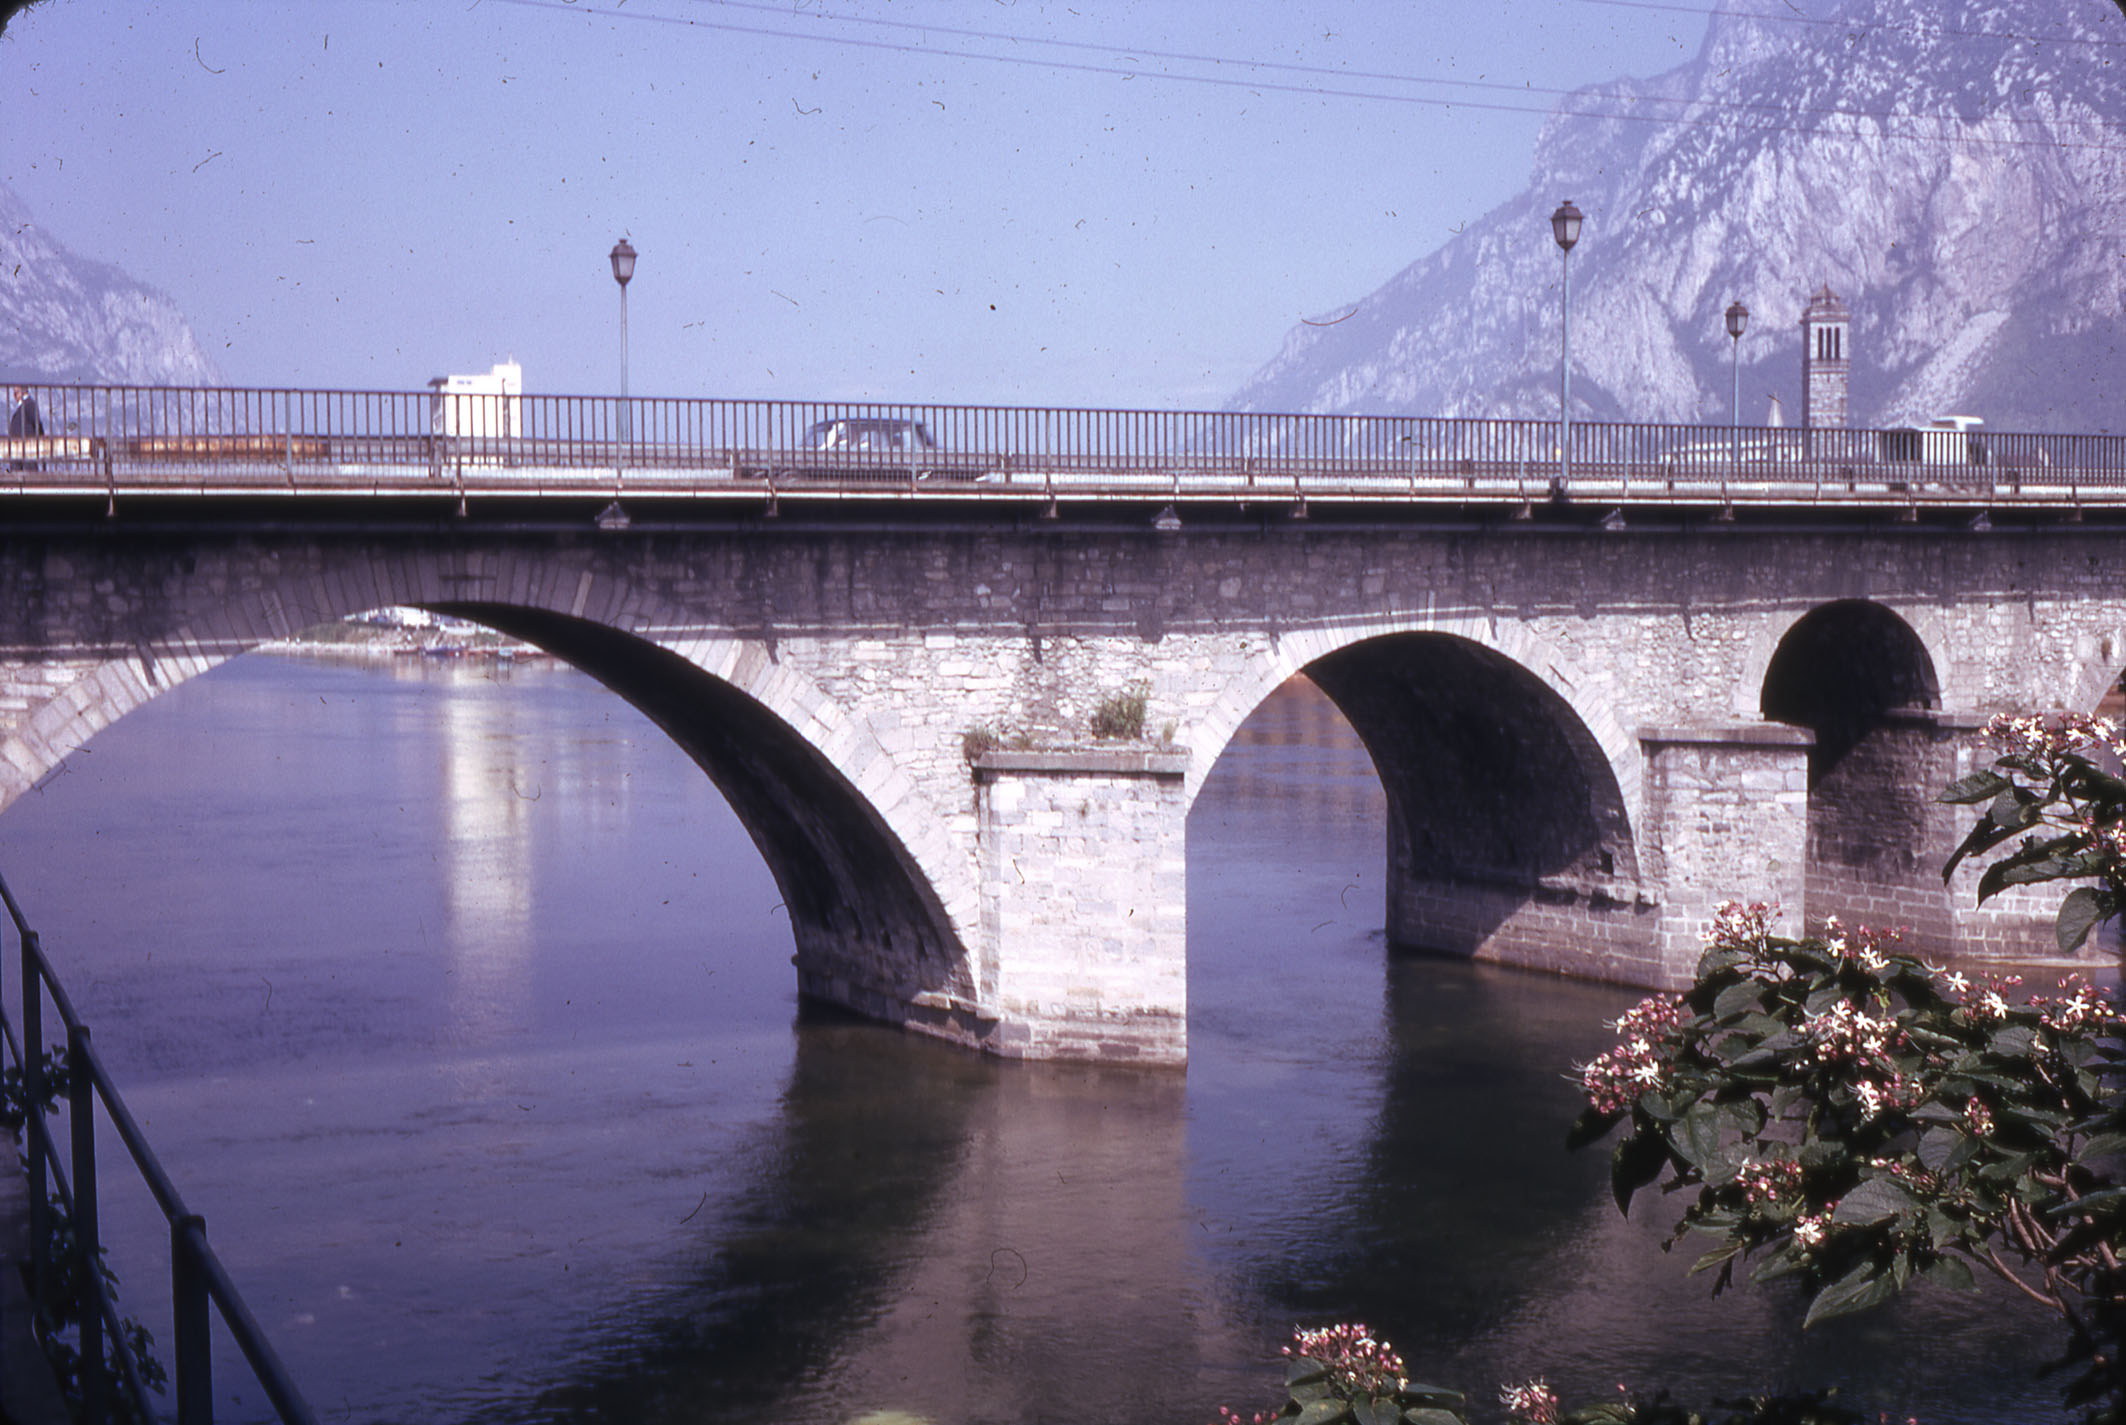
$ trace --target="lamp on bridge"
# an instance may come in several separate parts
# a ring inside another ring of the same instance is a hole
[[[1732,458],[1739,476],[1739,433],[1741,422],[1739,403],[1739,342],[1747,327],[1749,312],[1746,306],[1737,299],[1725,311],[1725,327],[1732,340],[1733,354],[1733,391],[1731,401],[1731,424],[1734,428]]]
[[[1560,463],[1557,495],[1563,499],[1570,475],[1570,339],[1569,298],[1569,253],[1580,237],[1584,215],[1568,198],[1550,215],[1554,239],[1561,250],[1564,265],[1561,283],[1561,335],[1562,345],[1561,378]]]
[[[621,368],[619,425],[621,441],[626,442],[631,438],[631,424],[628,400],[628,340],[626,288],[634,273],[638,253],[624,237],[616,242],[609,255],[613,276],[620,289],[621,305]]]

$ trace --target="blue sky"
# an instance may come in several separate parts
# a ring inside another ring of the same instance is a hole
[[[1560,90],[1666,70],[1696,54],[1713,0],[1366,0],[1304,4],[1235,0],[1052,4],[1013,0],[308,0],[304,2],[47,0],[0,36],[0,175],[58,241],[171,293],[230,380],[242,384],[404,389],[515,356],[532,392],[611,392],[620,382],[619,296],[605,254],[623,233],[642,253],[628,296],[633,393],[1059,405],[1216,406],[1302,318],[1333,314],[1525,186],[1536,132]]]

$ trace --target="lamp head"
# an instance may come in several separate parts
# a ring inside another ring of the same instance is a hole
[[[1550,217],[1554,238],[1562,250],[1569,252],[1579,239],[1585,215],[1568,199],[1559,206]]]
[[[1737,300],[1726,309],[1725,315],[1726,329],[1731,338],[1738,340],[1745,332],[1749,316],[1749,312],[1746,306]]]
[[[616,242],[609,255],[614,279],[624,289],[634,275],[637,253],[624,236]]]

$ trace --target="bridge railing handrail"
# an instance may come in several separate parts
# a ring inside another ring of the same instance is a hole
[[[1178,495],[1293,483],[1298,490],[1387,494],[1396,480],[1411,488],[1604,494],[1731,493],[1769,482],[1884,498],[1927,488],[2012,495],[2025,487],[2126,486],[2126,437],[1932,428],[1842,429],[1575,421],[1569,433],[1571,478],[1564,480],[1556,419],[1025,407],[910,403],[251,388],[72,385],[39,388],[45,436],[0,443],[0,488],[191,488],[195,478],[223,489],[384,489],[490,490],[574,476],[611,478],[616,494],[628,483],[747,481],[916,489],[1059,476],[1096,494],[1102,481],[1168,480]]]
[[[21,1033],[0,1006],[0,1040],[21,1076],[30,1190],[31,1299],[35,1301],[54,1270],[51,1225],[55,1207],[71,1218],[74,1279],[93,1295],[93,1310],[83,1310],[78,1326],[83,1425],[101,1425],[114,1416],[100,1369],[107,1346],[140,1420],[153,1419],[139,1360],[102,1267],[96,1145],[98,1104],[171,1228],[171,1298],[178,1425],[212,1425],[211,1303],[283,1425],[316,1425],[313,1414],[206,1237],[204,1220],[190,1211],[124,1100],[11,889],[0,877],[0,899],[14,928],[19,961]],[[39,1108],[47,1091],[43,1010],[48,996],[64,1031],[64,1082],[55,1086],[67,1097],[69,1152],[63,1165],[53,1130]]]

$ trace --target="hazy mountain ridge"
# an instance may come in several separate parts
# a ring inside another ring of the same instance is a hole
[[[74,254],[44,232],[13,193],[0,184],[0,378],[38,383],[83,383],[185,385],[218,384],[220,377],[173,300],[112,265]]]
[[[1530,188],[1362,300],[1346,320],[1300,326],[1233,400],[1238,409],[1466,415],[1552,415],[1557,405],[1560,261],[1546,218],[1568,196],[1589,215],[1571,263],[1575,413],[1596,419],[1728,421],[1731,351],[1721,312],[1738,296],[1753,314],[1741,347],[1744,421],[1761,422],[1774,392],[1798,421],[1801,307],[1826,282],[1854,311],[1853,420],[1892,425],[1954,410],[1982,414],[1997,428],[2098,430],[2126,426],[2117,322],[2126,311],[2126,245],[2109,231],[2126,211],[2126,24],[2109,0],[1848,0],[1830,10],[1838,25],[1782,24],[1721,15],[1696,59],[1662,76],[1622,81],[1566,100],[1561,110],[1684,114],[1681,124],[1554,116],[1538,141]],[[1740,108],[1654,104],[1659,98],[1716,99]],[[1984,38],[1977,31],[2047,39]]]

